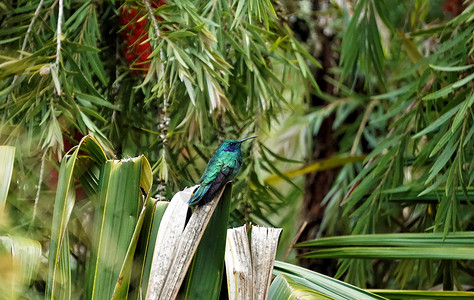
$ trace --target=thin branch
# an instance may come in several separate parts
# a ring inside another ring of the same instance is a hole
[[[369,117],[375,105],[379,103],[378,100],[373,100],[369,105],[366,110],[364,114],[359,128],[355,138],[350,152],[351,156],[353,156],[356,154],[357,148],[368,120]]]
[[[148,0],[144,0],[145,6],[146,6],[151,20],[153,24],[153,26],[156,32],[157,38],[160,38],[161,36],[161,32],[159,28],[158,24],[154,16],[154,14],[150,4]]]
[[[309,221],[305,220],[298,231],[295,237],[290,246],[285,253],[281,261],[285,261],[287,257],[291,251],[294,247],[294,246],[297,242],[307,225]]]
[[[61,30],[63,14],[64,4],[64,0],[59,0],[58,22],[57,27],[57,37],[56,35],[57,42],[56,59],[56,63],[55,61],[56,66],[59,66],[60,55],[61,45],[61,38],[62,30]]]
[[[37,191],[34,204],[33,217],[33,221],[35,220],[37,208],[37,205],[39,201],[40,192],[41,190],[41,186],[43,181],[44,169],[47,151],[47,149],[45,149],[43,155],[42,155],[40,171],[39,178],[37,186]]]

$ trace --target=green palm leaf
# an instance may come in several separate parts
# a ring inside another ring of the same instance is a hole
[[[269,299],[276,300],[283,300],[298,299],[313,300],[336,299],[325,295],[324,294],[311,289],[307,286],[296,281],[288,276],[279,273],[273,281],[270,287],[269,295]]]
[[[274,275],[283,275],[289,278],[298,284],[297,287],[300,288],[303,286],[310,290],[325,295],[318,298],[314,299],[337,299],[354,300],[367,299],[365,300],[376,299],[380,300],[386,298],[376,295],[364,290],[346,283],[307,269],[287,263],[276,261],[274,271],[273,270]],[[273,283],[270,289],[270,295],[275,295],[276,291],[281,290],[281,285],[284,283],[280,280]]]
[[[144,156],[121,160],[108,160],[104,166],[101,173],[99,191],[94,228],[93,258],[90,262],[91,266],[89,275],[92,276],[92,286],[89,287],[90,299],[110,299],[116,287],[116,299],[123,297],[128,289],[128,284],[130,280],[133,258],[142,224],[144,220],[146,207],[143,203],[140,191],[141,185],[145,191],[150,189],[149,182],[144,183],[141,179],[151,178],[151,168]]]
[[[0,299],[5,300],[17,299],[26,294],[27,288],[35,277],[39,269],[41,258],[41,244],[37,241],[25,238],[14,236],[0,236]]]
[[[70,280],[69,249],[67,230],[69,221],[75,202],[75,189],[74,185],[75,181],[74,174],[77,161],[84,160],[99,165],[103,164],[106,160],[105,154],[100,146],[94,138],[90,136],[86,136],[81,141],[73,150],[71,155],[67,155],[62,161],[59,174],[58,183],[54,208],[49,259],[49,272],[47,290],[47,299],[70,299]]]
[[[2,214],[4,209],[9,188],[13,169],[14,158],[15,154],[15,147],[5,146],[0,146],[0,170],[2,173],[2,177],[0,180],[0,214]]]
[[[432,259],[474,259],[474,232],[457,232],[453,233],[449,233],[445,238],[443,233],[410,233],[388,234],[357,235],[347,236],[328,237],[300,243],[296,246],[306,248],[320,248],[304,254],[303,257],[336,258],[383,258],[390,259],[409,258]]]

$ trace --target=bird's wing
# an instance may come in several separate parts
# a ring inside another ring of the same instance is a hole
[[[214,168],[211,170],[206,170],[201,180],[200,185],[194,192],[191,198],[188,203],[191,205],[195,204],[199,202],[206,203],[211,200],[224,184],[228,181],[229,175],[231,172],[232,168],[223,163],[219,165],[214,165]]]
[[[231,172],[231,168],[225,165],[224,165],[221,171],[217,175],[215,179],[211,184],[209,189],[205,197],[209,197],[209,199],[205,199],[205,202],[210,201],[216,194],[229,180],[229,176]]]

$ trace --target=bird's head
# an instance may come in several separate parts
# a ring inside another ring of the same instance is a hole
[[[243,142],[250,139],[256,138],[258,136],[253,136],[251,137],[250,137],[239,140],[232,139],[224,141],[221,145],[220,144],[219,150],[229,152],[240,151],[242,142]]]

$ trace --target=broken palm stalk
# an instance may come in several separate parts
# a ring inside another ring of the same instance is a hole
[[[253,226],[251,230],[251,241],[249,246],[247,228],[244,224],[244,226],[232,229],[228,228],[225,259],[228,289],[230,300],[262,300],[267,298],[278,241],[282,229],[278,228],[270,228],[257,226]]]
[[[186,218],[189,205],[188,202],[196,186],[177,192],[172,199],[165,213],[161,222],[156,241],[146,297],[147,300],[164,299],[175,299],[181,285],[197,248],[200,240],[224,190],[231,187],[226,186],[215,198],[208,203],[197,207],[186,224]]]

